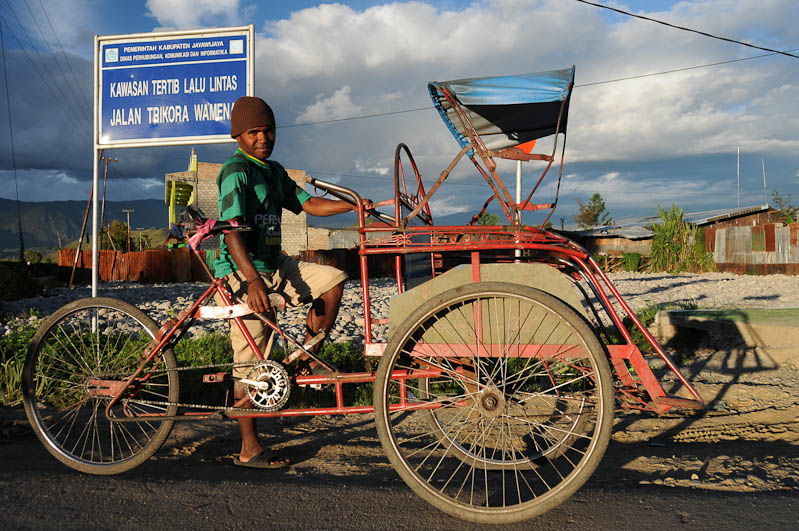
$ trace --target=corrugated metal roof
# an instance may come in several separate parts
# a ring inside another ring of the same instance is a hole
[[[767,204],[729,209],[722,209],[694,212],[684,212],[683,219],[686,222],[698,225],[703,225],[722,220],[770,210],[771,206]],[[657,224],[661,221],[659,216],[650,216],[641,220],[641,223],[645,225]]]
[[[620,220],[619,225],[614,226],[600,227],[579,231],[570,231],[581,237],[595,238],[610,237],[618,237],[632,240],[652,238],[653,233],[645,227],[661,223],[660,216],[651,216],[646,218]],[[772,207],[768,204],[751,206],[729,209],[721,209],[687,213],[683,213],[683,221],[701,226],[726,219],[734,218],[755,213],[771,210]]]
[[[598,238],[607,237],[619,237],[632,240],[652,238],[653,233],[641,225],[634,225],[600,227],[576,232],[574,233],[582,237]]]

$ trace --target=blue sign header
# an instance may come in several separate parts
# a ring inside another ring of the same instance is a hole
[[[234,30],[204,30],[195,35],[156,34],[151,37],[138,35],[134,38],[114,37],[100,37],[98,50],[99,80],[98,145],[102,147],[120,147],[128,145],[166,145],[229,141],[230,113],[236,98],[252,94],[251,79],[252,27]]]

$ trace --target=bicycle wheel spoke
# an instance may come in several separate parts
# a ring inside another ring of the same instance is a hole
[[[34,337],[24,371],[25,388],[32,390],[24,396],[25,408],[34,430],[50,452],[65,464],[84,472],[103,474],[122,472],[136,466],[151,455],[163,442],[171,428],[172,421],[159,420],[159,416],[175,415],[178,393],[174,357],[171,351],[164,351],[155,356],[153,363],[124,390],[126,398],[115,404],[107,417],[106,410],[113,397],[109,394],[130,377],[142,362],[141,353],[158,329],[157,325],[135,308],[123,302],[110,299],[96,298],[77,301],[57,311]],[[143,418],[139,423],[127,424],[113,420],[126,416]],[[148,401],[164,402],[159,405],[145,403]]]
[[[397,329],[382,358],[375,388],[376,419],[382,444],[400,475],[422,497],[451,514],[480,522],[489,522],[498,514],[505,523],[539,513],[546,505],[541,499],[565,499],[589,477],[605,448],[611,429],[613,393],[603,349],[585,322],[561,302],[528,288],[494,283],[478,283],[431,298]],[[390,378],[395,374],[435,371],[434,377],[403,380],[402,386]],[[409,403],[403,414],[385,414],[381,408]],[[402,388],[413,400],[403,399]]]

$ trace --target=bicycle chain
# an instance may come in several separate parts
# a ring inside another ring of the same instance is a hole
[[[164,406],[173,406],[194,409],[200,409],[218,411],[251,412],[262,412],[267,410],[255,408],[239,408],[228,406],[212,406],[204,404],[195,404],[164,401],[157,401],[137,399],[131,399],[129,402],[140,404]],[[249,362],[238,362],[211,364],[199,366],[176,367],[172,369],[164,369],[160,371],[150,371],[149,374],[156,375],[160,375],[172,371],[177,372],[182,371],[226,367],[236,368],[241,367],[254,367],[258,362],[253,361]]]
[[[253,412],[257,413],[267,411],[267,410],[255,408],[238,408],[230,406],[213,406],[202,404],[193,404],[164,401],[156,401],[135,399],[131,399],[130,402],[137,404],[155,405],[162,406],[173,406],[194,409],[200,409],[218,411],[247,412]]]

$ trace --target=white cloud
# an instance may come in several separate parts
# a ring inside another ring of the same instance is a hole
[[[389,167],[385,165],[377,164],[373,161],[355,160],[355,167],[358,172],[367,173],[374,173],[378,175],[385,176],[389,175],[390,169]]]
[[[304,98],[314,102],[301,107],[293,123],[349,117],[359,108],[365,115],[429,105],[425,88],[427,80],[479,75],[509,74],[577,65],[577,82],[570,115],[567,161],[576,162],[682,157],[725,152],[737,145],[788,153],[799,145],[785,114],[786,103],[799,100],[798,75],[784,67],[788,58],[763,59],[636,80],[585,87],[580,84],[754,55],[758,52],[643,21],[624,18],[610,22],[597,9],[575,3],[550,0],[535,1],[480,1],[458,12],[421,2],[389,3],[359,11],[342,4],[327,4],[295,12],[287,19],[264,24],[265,36],[257,42],[259,90],[295,105]],[[676,3],[669,11],[653,14],[665,20],[717,33],[784,48],[799,37],[799,31],[784,21],[798,8],[790,1],[738,2],[713,0]],[[437,175],[455,145],[444,128],[414,112],[403,120],[388,118],[370,123],[356,143],[347,134],[327,146],[343,157],[360,149],[389,150],[399,141],[413,142],[414,153],[436,165],[423,173]],[[347,87],[328,97],[330,86]]]
[[[234,23],[239,17],[239,0],[146,0],[146,6],[150,15],[158,21],[164,28],[189,29],[205,25],[216,26],[223,26]]]
[[[435,220],[435,216],[443,216],[469,211],[463,205],[462,199],[456,195],[441,196],[435,196],[430,202],[430,208]]]
[[[361,112],[361,107],[353,103],[350,98],[351,92],[351,86],[345,85],[328,97],[324,97],[324,95],[317,95],[315,102],[307,106],[297,118],[294,123],[302,123],[315,122],[345,118],[356,116]]]
[[[751,174],[759,176],[761,155],[766,159],[770,186],[797,196],[799,157],[795,103],[799,98],[799,75],[795,59],[777,56],[626,81],[585,86],[590,83],[753,56],[762,52],[639,20],[611,15],[591,6],[560,0],[479,0],[457,11],[454,2],[393,2],[358,10],[342,4],[325,4],[294,12],[285,20],[247,19],[248,10],[269,16],[269,9],[246,0],[147,0],[148,13],[159,25],[175,27],[253,23],[260,29],[256,39],[255,94],[266,98],[274,107],[280,124],[298,124],[429,107],[426,81],[525,72],[577,66],[576,84],[570,112],[566,171],[573,175],[564,181],[561,198],[586,197],[599,190],[612,209],[658,201],[705,200],[715,195],[714,184],[735,175],[735,146],[757,163]],[[400,141],[410,145],[428,188],[457,152],[457,146],[433,109],[323,125],[280,129],[275,157],[287,166],[340,175],[342,184],[366,188],[363,195],[382,200],[391,195],[391,178],[375,179],[373,174],[392,175],[394,149]],[[793,0],[685,0],[658,4],[657,13],[645,2],[634,8],[636,12],[678,24],[779,49],[793,48],[799,40],[799,4]],[[465,160],[451,174],[434,205],[444,211],[477,209],[491,191]],[[47,3],[62,41],[80,40],[97,32],[99,15],[79,2]],[[124,155],[129,175],[153,175],[181,168],[163,166],[168,159],[146,157],[130,149]],[[553,194],[557,173],[550,171],[541,191]],[[73,139],[60,139],[68,153],[84,153]],[[514,169],[502,167],[502,177],[512,187]],[[31,148],[26,164],[38,164],[39,151]],[[19,110],[29,106],[33,117],[38,103],[17,102]],[[535,171],[525,169],[525,182]],[[357,174],[372,174],[367,178],[350,178]]]

